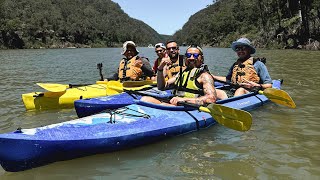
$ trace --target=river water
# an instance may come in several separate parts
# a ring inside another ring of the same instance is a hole
[[[0,179],[105,179],[267,179],[320,179],[320,109],[318,105],[319,100],[320,74],[320,51],[276,50],[267,50],[257,49],[257,57],[267,57],[267,66],[273,79],[284,79],[283,90],[289,93],[297,105],[297,109],[292,109],[271,103],[251,112],[253,119],[253,125],[250,131],[242,133],[232,130],[220,125],[216,125],[207,129],[189,134],[172,138],[152,144],[117,152],[95,155],[67,161],[58,162],[37,168],[17,173],[5,172],[0,166]],[[93,83],[100,78],[96,63],[103,63],[103,72],[106,77],[116,69],[121,56],[121,48],[102,48],[100,49],[51,49],[29,50],[0,50],[0,86],[1,90],[0,99],[0,133],[12,131],[19,127],[28,128],[52,124],[77,118],[76,114],[74,109],[38,111],[26,111],[22,102],[21,94],[36,91],[44,91],[35,84],[41,82],[49,82],[70,84]],[[205,60],[214,74],[225,75],[236,57],[234,52],[228,48],[204,48]],[[140,54],[149,57],[152,64],[156,56],[153,48],[144,48],[140,47]],[[180,52],[185,52],[186,48],[182,47]]]

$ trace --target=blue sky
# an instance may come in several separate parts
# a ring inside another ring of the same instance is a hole
[[[157,1],[151,0],[112,0],[120,5],[121,9],[131,17],[142,21],[149,25],[159,33],[162,34],[170,35],[174,34],[177,30],[181,29],[183,25],[187,22],[190,16],[194,14],[200,10],[213,3],[213,0],[161,0]]]

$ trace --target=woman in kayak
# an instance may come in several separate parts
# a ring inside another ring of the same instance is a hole
[[[106,79],[109,80],[118,80],[123,81],[134,80],[132,81],[140,80],[144,80],[148,77],[150,77],[151,78],[154,74],[148,59],[143,57],[139,57],[138,55],[139,51],[136,48],[136,44],[132,41],[126,41],[123,45],[123,50],[122,55],[126,56],[120,61],[118,71],[111,77]]]
[[[237,84],[241,86],[241,87],[235,90],[234,96],[237,96],[248,93],[250,90],[257,89],[264,89],[272,87],[272,80],[265,65],[261,61],[257,61],[250,55],[256,52],[255,48],[252,46],[250,41],[246,38],[241,38],[236,41],[232,43],[231,48],[237,53],[238,59],[231,67],[227,76],[226,77],[220,76],[212,76],[217,80],[225,82],[232,82],[233,84]]]
[[[169,58],[163,58],[158,68],[157,75],[157,85],[159,90],[163,90],[167,88],[174,88],[173,93],[175,96],[168,103],[164,103],[152,97],[145,96],[140,100],[160,104],[164,104],[177,105],[181,101],[187,102],[200,105],[205,105],[211,103],[216,103],[217,97],[221,96],[220,91],[219,91],[217,96],[217,91],[214,86],[213,78],[208,71],[207,66],[203,64],[204,59],[203,52],[202,48],[196,45],[192,45],[187,48],[185,55],[185,65],[188,67],[184,70],[180,70],[180,72],[175,76],[166,81],[164,76],[163,69],[166,65],[170,65],[172,63]],[[183,64],[182,62],[179,64]]]

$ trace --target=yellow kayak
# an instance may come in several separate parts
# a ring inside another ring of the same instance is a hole
[[[123,86],[121,82],[115,81],[97,81],[96,84],[87,85],[78,87],[69,87],[69,85],[58,84],[40,83],[36,83],[40,86],[49,91],[43,92],[34,92],[22,94],[22,99],[26,109],[29,110],[34,110],[34,109],[38,110],[51,109],[70,108],[74,107],[74,101],[76,100],[104,96],[118,94],[123,92]],[[123,84],[128,86],[126,87],[131,87],[147,85],[154,84],[155,82],[147,80],[145,81],[140,81],[126,82]]]

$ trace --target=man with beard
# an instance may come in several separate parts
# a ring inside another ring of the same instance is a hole
[[[170,101],[170,103],[164,103],[157,99],[148,96],[144,96],[141,100],[158,104],[176,105],[181,101],[192,103],[200,105],[206,105],[210,103],[215,103],[217,99],[217,94],[214,85],[213,77],[211,75],[206,69],[203,63],[204,59],[203,52],[202,48],[196,45],[192,45],[187,48],[185,55],[186,59],[185,60],[186,69],[180,72],[173,77],[166,81],[165,82],[165,77],[163,72],[165,67],[170,64],[172,64],[172,58],[163,58],[162,61],[158,67],[157,79],[157,83],[158,89],[163,90],[168,87],[173,86],[174,88],[173,93],[175,96]],[[177,44],[171,42],[167,44],[167,50],[173,51],[177,49]]]
[[[173,77],[179,72],[180,72],[179,60],[183,60],[184,56],[179,54],[180,52],[179,47],[176,41],[171,40],[166,43],[166,53],[164,58],[162,59],[164,60],[167,62],[168,62],[163,68],[163,74],[166,80],[167,80]],[[182,70],[186,69],[185,68],[184,64],[182,67]]]

